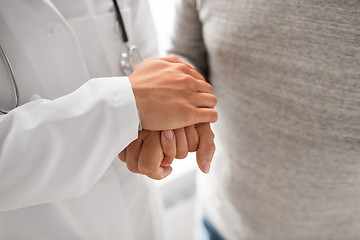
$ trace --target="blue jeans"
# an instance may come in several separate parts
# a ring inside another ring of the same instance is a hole
[[[197,208],[196,219],[197,224],[195,232],[195,240],[225,240],[225,238],[220,235],[220,234],[210,221],[206,216],[200,202],[198,200],[197,204]]]

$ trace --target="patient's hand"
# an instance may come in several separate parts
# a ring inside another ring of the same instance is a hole
[[[179,158],[185,158],[188,152],[197,151],[197,162],[201,171],[208,174],[215,149],[214,140],[213,142],[214,136],[209,123],[202,123],[195,126],[194,125],[181,129],[161,131],[163,132],[142,130],[139,134],[139,138],[134,141],[125,149],[119,154],[119,158],[126,163],[129,170],[135,173],[140,173],[157,180],[165,178],[171,173],[172,169],[170,165],[173,161],[174,157]]]
[[[210,166],[215,152],[214,135],[211,129],[210,124],[211,123],[201,123],[196,125],[196,129],[199,136],[199,144],[196,153],[197,162],[199,167],[204,173],[208,173],[210,170]]]
[[[199,123],[201,124],[192,125],[185,128],[178,129],[174,130],[176,138],[176,158],[181,159],[186,157],[189,152],[197,152],[196,156],[199,169],[205,173],[209,173],[212,159],[215,151],[214,136],[209,123]]]
[[[211,163],[215,150],[214,135],[210,127],[210,123],[200,123],[195,125],[191,125],[187,127],[173,130],[168,130],[160,132],[153,132],[144,130],[140,132],[138,139],[133,142],[124,150],[119,154],[119,158],[125,162],[130,171],[147,175],[151,178],[158,179],[164,178],[170,174],[172,170],[170,165],[175,157],[179,159],[185,158],[189,152],[197,152],[196,156],[198,165],[201,171],[205,173],[209,173]],[[206,80],[199,74],[194,71],[194,67],[182,62],[178,57],[169,57],[162,60],[175,63],[182,63],[186,65],[192,73],[199,77],[200,82]],[[209,107],[212,107],[216,104],[216,96],[214,99],[214,104]]]
[[[172,171],[171,164],[175,156],[176,152],[176,144],[174,132],[171,130],[161,131],[154,131],[142,130],[139,134],[139,138],[135,140],[126,148],[119,154],[119,158],[126,163],[128,168],[131,172],[143,174],[153,179],[159,180],[164,178],[168,176]]]

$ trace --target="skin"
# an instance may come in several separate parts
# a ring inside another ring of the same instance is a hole
[[[144,60],[129,77],[135,98],[141,122],[144,129],[148,130],[157,131],[167,129],[176,129],[204,122],[214,123],[217,119],[217,112],[213,109],[217,102],[212,86],[205,81],[202,75],[196,72],[193,68],[176,57],[165,57],[167,58],[149,59]]]
[[[210,124],[211,123],[201,123],[203,124],[198,124],[196,125],[196,129],[199,135],[199,145],[197,150],[196,153],[197,162],[199,167],[204,173],[208,173],[210,170],[211,163],[215,152],[214,135],[214,134],[211,129]]]
[[[193,66],[181,61],[178,57],[172,56],[166,58],[152,59],[147,59],[139,66],[129,78],[132,86],[141,122],[144,129],[139,132],[139,137],[119,154],[119,158],[124,161],[131,172],[143,174],[153,179],[159,180],[168,176],[172,172],[171,164],[175,158],[181,159],[186,157],[188,153],[196,151],[197,161],[200,170],[205,173],[209,172],[211,163],[215,149],[214,136],[209,123],[217,121],[217,112],[213,109],[216,104],[217,100],[213,93],[213,89],[200,74],[195,71]],[[175,129],[162,131],[160,129]]]
[[[153,131],[143,130],[139,132],[139,137],[130,144],[127,148],[122,151],[119,155],[120,160],[124,161],[131,172],[147,175],[149,177],[153,179],[159,180],[164,178],[168,176],[172,171],[171,164],[175,156],[176,152],[176,142],[174,133],[171,129],[167,132],[172,136],[170,138],[165,136],[166,131]]]
[[[181,140],[179,142],[174,130],[158,131],[152,131],[142,130],[139,134],[139,138],[134,141],[118,155],[120,159],[127,164],[128,169],[132,172],[146,175],[153,179],[159,180],[168,176],[172,172],[171,164],[174,158],[180,153],[176,150],[180,148],[182,152],[186,147],[186,155],[193,150],[189,146],[188,141],[191,137],[195,147],[196,144],[196,153],[198,168],[205,173],[209,172],[212,159],[215,151],[214,136],[209,123],[202,123],[190,127],[190,134],[183,136],[182,134],[186,132],[186,130],[182,128]],[[197,142],[193,141],[198,138]]]

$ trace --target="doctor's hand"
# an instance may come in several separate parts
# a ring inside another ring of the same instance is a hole
[[[129,77],[131,83],[142,125],[144,129],[151,130],[176,129],[198,123],[207,122],[214,123],[217,119],[217,112],[213,109],[216,104],[217,100],[213,93],[213,87],[205,81],[202,75],[196,72],[193,68],[176,57],[165,57],[167,58],[149,59],[144,60]]]
[[[124,162],[125,162],[128,168],[132,172],[146,175],[153,179],[159,180],[164,178],[168,176],[172,171],[171,164],[176,154],[176,145],[174,132],[171,130],[161,131],[151,131],[143,130],[139,132],[139,137],[135,140],[126,148],[119,154],[119,158]]]

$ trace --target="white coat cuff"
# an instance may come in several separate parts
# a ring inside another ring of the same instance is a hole
[[[141,124],[132,87],[128,78],[129,77],[111,77],[109,78],[103,78],[93,79],[93,81],[107,81],[106,87],[108,88],[108,96],[111,104],[118,110],[117,115],[123,119],[126,117],[125,121],[126,121],[125,125],[130,127],[132,134],[128,136],[133,140],[138,137],[138,131],[141,130]],[[124,110],[124,105],[127,105],[125,112]]]

